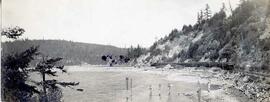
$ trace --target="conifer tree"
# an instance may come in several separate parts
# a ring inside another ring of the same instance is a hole
[[[200,17],[203,21],[204,19],[204,15],[203,10],[200,10]]]
[[[200,24],[201,24],[201,22],[200,13],[198,11],[197,16],[197,23]]]
[[[59,69],[63,71],[63,72],[67,72],[63,69],[65,67],[63,66],[56,66],[56,63],[62,59],[63,58],[52,58],[45,60],[41,62],[33,69],[29,68],[30,64],[30,62],[34,60],[35,56],[41,55],[38,51],[38,46],[34,46],[29,48],[22,52],[14,53],[16,54],[11,54],[6,57],[1,59],[1,69],[2,67],[1,73],[2,83],[1,83],[4,101],[13,102],[20,102],[37,101],[32,99],[32,95],[35,94],[40,94],[45,93],[44,95],[47,96],[46,94],[46,89],[50,88],[51,89],[60,89],[55,85],[57,84],[63,86],[71,86],[78,85],[78,83],[72,82],[59,82],[56,80],[47,80],[45,79],[45,75],[51,75],[56,76],[56,72],[52,70],[55,69]],[[6,36],[7,38],[16,39],[20,36],[25,32],[25,30],[19,27],[11,27],[6,29],[5,29],[1,32],[1,36]],[[41,83],[32,81],[33,82],[37,84],[38,85],[31,85],[27,83],[29,77],[29,73],[33,72],[36,71],[40,72],[43,78],[42,82]],[[61,97],[54,98],[54,100],[49,99],[46,97],[40,99],[44,99],[39,101],[46,102],[50,101],[59,102]],[[43,92],[36,88],[40,85],[44,86],[43,87]],[[61,95],[61,90],[59,92]]]
[[[205,19],[208,20],[211,18],[211,13],[212,15],[210,8],[210,7],[207,3],[206,6],[204,14]]]
[[[197,17],[197,21],[199,25],[202,23],[203,19],[203,11],[201,9],[199,13],[198,11]]]
[[[38,55],[38,47],[32,47],[20,53],[16,53],[11,55],[6,56],[5,58],[1,57],[1,72],[2,88],[3,100],[6,101],[29,101],[29,100],[34,93],[39,93],[35,86],[26,84],[26,82],[29,76],[28,73],[30,72],[26,69],[29,67],[29,63],[34,59],[34,56]],[[16,39],[20,36],[25,32],[25,30],[19,27],[9,27],[1,31],[1,36],[6,36],[7,38]]]
[[[63,59],[58,57],[56,58],[43,57],[42,61],[38,63],[36,67],[32,70],[35,71],[36,71],[40,73],[42,77],[42,81],[38,84],[41,85],[43,89],[42,92],[42,96],[40,100],[42,102],[61,101],[59,100],[61,97],[61,93],[56,96],[60,98],[50,98],[53,97],[57,97],[55,96],[48,96],[47,90],[51,90],[56,91],[60,90],[58,86],[56,85],[65,86],[63,87],[70,86],[74,86],[80,84],[77,82],[60,82],[54,79],[50,80],[47,80],[46,77],[47,75],[52,76],[57,76],[56,73],[58,73],[54,70],[60,70],[65,73],[66,71],[63,65],[57,65],[57,63]],[[52,91],[51,93],[53,93]]]
[[[226,11],[226,8],[225,3],[222,3],[222,6],[221,11]]]

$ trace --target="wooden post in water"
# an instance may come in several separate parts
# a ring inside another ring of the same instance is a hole
[[[149,98],[148,102],[151,102],[152,100],[152,85],[149,85],[149,92],[150,90],[149,94]]]
[[[161,96],[161,84],[159,84],[159,96]]]
[[[126,88],[127,92],[126,95],[128,92],[128,89],[129,85],[128,87],[129,81],[129,79],[130,78],[126,77]],[[129,96],[127,94],[126,97],[126,102],[128,102],[129,98]]]
[[[148,95],[152,96],[152,85],[149,85],[150,94]]]
[[[126,89],[127,91],[129,86],[128,85],[129,78],[127,77],[126,77]]]
[[[168,95],[171,95],[171,85],[172,84],[168,83],[168,92],[169,90]]]
[[[126,98],[126,102],[128,102],[129,98],[127,96]]]
[[[198,98],[198,102],[201,102],[201,89],[200,87],[197,91]]]
[[[133,82],[132,84],[132,78],[130,78],[130,93],[131,91],[130,96],[131,102],[132,100],[132,86]]]

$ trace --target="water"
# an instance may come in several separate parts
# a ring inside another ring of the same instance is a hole
[[[64,97],[63,97],[65,102],[190,102],[197,101],[196,92],[198,89],[198,83],[192,83],[188,81],[178,81],[168,80],[167,74],[153,73],[147,73],[143,71],[133,71],[130,69],[121,68],[117,69],[114,66],[114,69],[110,69],[103,67],[88,67],[70,67],[68,74],[60,74],[56,79],[63,81],[73,81],[80,82],[79,86],[74,87],[75,89],[69,88],[63,88]],[[129,79],[128,84],[129,90],[127,90],[126,80],[127,76]],[[77,91],[76,92],[76,88],[82,88],[83,92]],[[207,85],[201,84],[202,88],[205,89]],[[131,84],[130,79],[132,79],[132,87]]]

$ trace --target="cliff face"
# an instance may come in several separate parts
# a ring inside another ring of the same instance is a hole
[[[270,46],[270,19],[269,14],[270,8],[268,0],[249,0],[241,2],[238,8],[235,9],[230,16],[226,16],[224,9],[221,9],[219,13],[214,14],[211,18],[207,19],[200,20],[192,26],[184,26],[182,30],[180,31],[176,29],[172,31],[169,35],[162,38],[153,44],[148,51],[148,53],[138,58],[137,62],[147,64],[159,62],[215,62],[229,62],[234,63],[243,67],[248,66],[252,66],[253,70],[269,70]]]

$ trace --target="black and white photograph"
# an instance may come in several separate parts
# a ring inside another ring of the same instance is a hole
[[[270,0],[0,0],[1,47],[1,81],[0,102],[270,102]]]

